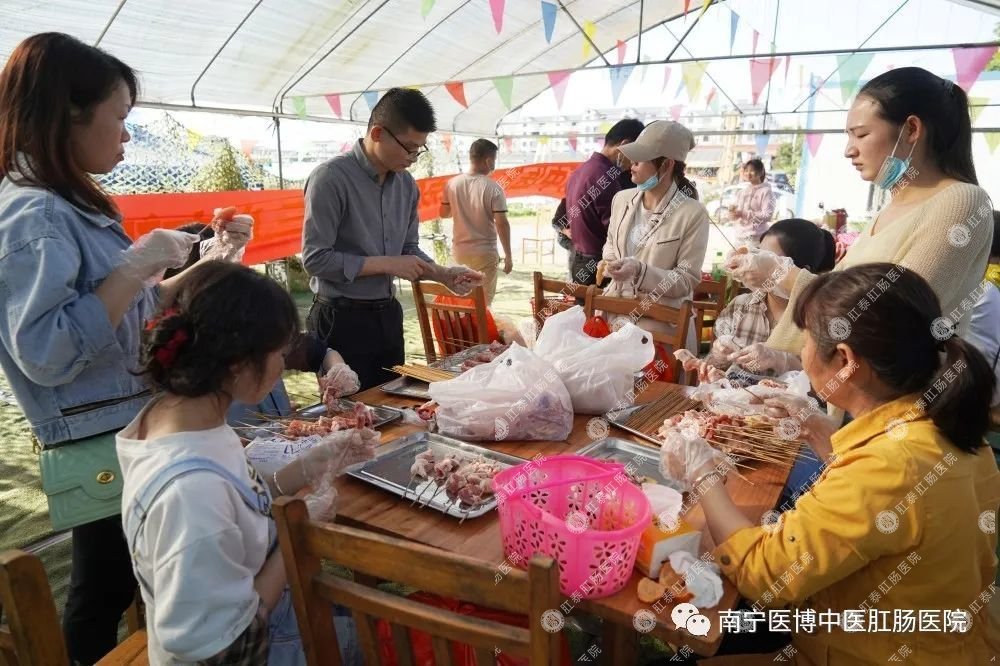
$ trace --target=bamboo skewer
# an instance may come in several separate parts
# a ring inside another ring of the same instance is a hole
[[[398,365],[386,369],[401,375],[429,383],[440,381],[446,381],[454,378],[458,375],[453,372],[430,367],[411,364],[406,364],[402,365]]]

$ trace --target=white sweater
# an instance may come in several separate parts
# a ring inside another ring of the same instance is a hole
[[[192,472],[173,481],[153,503],[136,544],[131,533],[125,535],[139,573],[152,589],[152,597],[140,586],[146,606],[149,656],[151,665],[191,663],[213,656],[229,646],[246,630],[256,613],[260,600],[252,584],[265,561],[269,544],[269,519],[250,509],[230,482],[214,472]],[[134,439],[143,412],[117,436],[117,452],[124,476],[123,515],[129,511],[134,498],[167,465],[179,459],[198,456],[212,459],[254,488],[239,438],[228,425],[197,432],[179,433],[149,440]]]

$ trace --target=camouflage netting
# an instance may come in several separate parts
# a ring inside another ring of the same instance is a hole
[[[128,128],[132,136],[126,151],[127,159],[109,174],[99,179],[112,194],[137,194],[218,191],[254,189],[273,189],[278,187],[278,179],[234,147],[228,140],[217,137],[203,137],[188,130],[167,113],[161,118],[147,125],[129,123]],[[286,181],[286,187],[295,185]]]

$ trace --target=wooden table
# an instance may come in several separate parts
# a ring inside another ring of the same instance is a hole
[[[505,561],[498,516],[492,513],[460,524],[458,520],[431,509],[421,509],[390,493],[350,477],[343,477],[339,483],[338,521],[480,559],[497,567]],[[642,574],[634,573],[631,581],[617,594],[601,599],[585,600],[577,606],[580,610],[603,618],[605,629],[603,657],[609,664],[637,663],[638,635],[633,626],[633,615],[641,609],[652,610],[651,606],[638,601],[637,586]],[[754,470],[741,470],[748,482],[732,475],[727,485],[730,495],[751,521],[758,523],[765,512],[774,508],[788,476],[789,469],[769,464],[755,464]],[[717,608],[701,610],[712,622],[712,631],[706,637],[696,637],[676,628],[670,620],[670,606],[657,616],[657,625],[650,634],[678,646],[687,645],[698,654],[709,656],[717,652],[721,638],[719,611],[736,609],[740,594],[724,577],[724,595]],[[547,456],[572,453],[592,442],[586,431],[586,424],[593,416],[577,415],[568,442],[481,442],[476,444],[501,452],[529,459],[540,453]],[[396,407],[415,407],[419,400],[388,395],[376,387],[351,398],[368,404]],[[702,553],[714,547],[699,505],[684,516],[697,529],[702,531]],[[382,428],[382,445],[422,429],[416,426],[394,424]],[[650,402],[663,393],[667,385],[654,383],[636,399],[638,403]],[[650,444],[614,427],[609,435],[644,444]]]

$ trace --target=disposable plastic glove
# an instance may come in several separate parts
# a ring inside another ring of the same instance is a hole
[[[239,215],[234,214],[235,209],[215,209],[212,226],[216,233],[215,237],[202,242],[201,249],[201,255],[203,259],[219,259],[232,262],[237,262],[241,261],[247,245],[253,237],[254,220],[251,216],[243,214]]]
[[[175,230],[155,229],[149,233],[142,236],[131,246],[123,252],[119,270],[134,278],[145,281],[159,278],[166,269],[180,267],[187,262],[191,249],[200,238],[196,235]]]
[[[304,481],[315,489],[321,488],[323,481],[343,474],[344,470],[352,465],[369,460],[373,457],[380,438],[379,432],[367,429],[353,429],[335,432],[325,437],[315,446],[298,458]]]
[[[769,251],[744,247],[729,253],[725,262],[725,271],[751,289],[762,289],[769,292],[773,292],[780,297],[787,298],[788,292],[780,286],[780,282],[795,264],[790,257],[781,257]]]
[[[318,376],[318,382],[320,391],[321,401],[329,407],[331,402],[341,397],[355,393],[360,389],[360,382],[358,376],[346,363],[335,363],[323,374]]]
[[[607,263],[606,268],[606,272],[612,279],[622,282],[628,282],[634,279],[641,271],[643,266],[642,262],[633,257],[624,257]]]
[[[799,358],[793,354],[768,347],[765,343],[755,343],[728,355],[728,360],[755,374],[761,374],[765,371],[772,371],[779,375],[793,370],[801,370],[802,366]]]
[[[304,497],[310,519],[321,522],[334,522],[336,514],[338,493],[336,488],[332,485],[329,478],[324,478],[320,483],[318,488]]]
[[[443,268],[439,281],[456,294],[462,296],[469,294],[475,287],[483,285],[486,277],[481,273],[473,270],[465,266],[455,266]]]
[[[714,448],[704,439],[684,427],[665,428],[660,431],[664,439],[661,448],[660,471],[667,477],[680,483],[685,491],[691,490],[700,473],[704,473],[703,469],[717,466],[725,461],[723,454]]]
[[[764,400],[766,415],[779,420],[774,429],[778,436],[789,441],[796,440],[805,441],[821,460],[827,460],[832,452],[831,437],[840,427],[820,409],[816,400],[810,397],[787,393],[777,396],[770,397]]]

